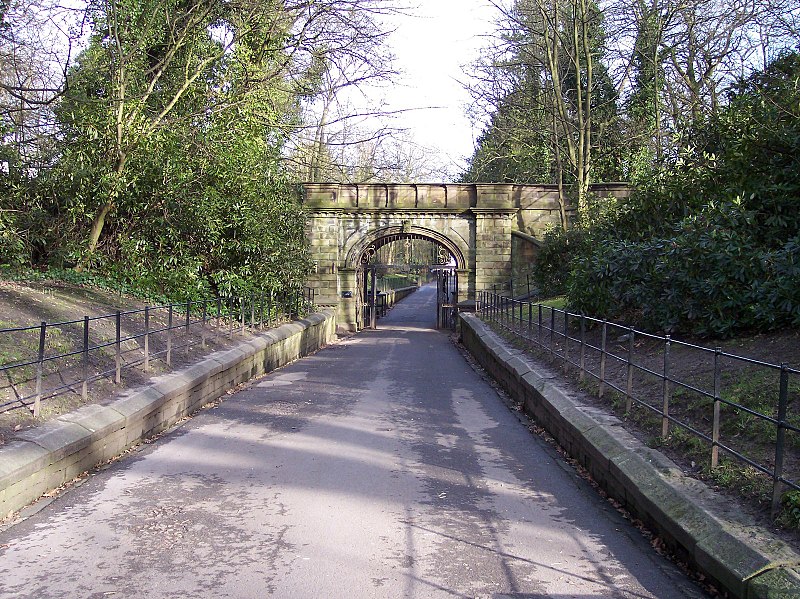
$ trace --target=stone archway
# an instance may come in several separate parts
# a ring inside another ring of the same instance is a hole
[[[511,241],[512,219],[517,212],[510,194],[491,185],[437,185],[431,184],[391,185],[305,184],[304,204],[308,211],[307,232],[316,268],[308,283],[317,290],[317,304],[337,306],[339,327],[351,331],[358,330],[358,269],[360,256],[371,244],[394,235],[418,235],[441,245],[453,256],[456,262],[462,299],[473,299],[476,291],[509,279],[511,274]]]
[[[560,222],[557,187],[544,185],[484,184],[359,184],[309,183],[303,185],[303,203],[307,211],[307,233],[315,268],[307,283],[316,289],[317,304],[337,307],[339,325],[346,330],[357,330],[355,300],[357,262],[362,252],[377,240],[406,231],[433,239],[447,249],[456,258],[462,299],[474,299],[477,291],[497,285],[507,286],[512,276],[512,231],[538,237],[549,227]],[[627,193],[627,186],[608,184],[592,189],[600,194],[613,195]]]

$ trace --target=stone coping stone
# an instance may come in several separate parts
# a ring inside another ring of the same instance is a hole
[[[221,351],[214,354],[209,358],[220,364],[221,370],[227,370],[235,366],[248,356],[244,350],[237,348],[234,349]],[[282,340],[285,338],[279,338],[274,341],[277,342]]]
[[[0,488],[6,488],[15,482],[37,472],[50,464],[50,452],[42,446],[29,441],[13,440],[0,448]]]
[[[517,356],[511,358],[508,362],[508,366],[514,373],[517,379],[521,381],[522,377],[532,370],[530,364],[526,361]]]
[[[22,432],[11,438],[14,440],[27,441],[35,444],[48,451],[50,463],[56,463],[70,454],[75,453],[89,445],[91,441],[91,433],[78,424],[54,419],[34,428]]]
[[[284,325],[272,331],[272,335],[276,342],[278,341],[282,341],[294,335],[297,331],[289,328],[289,325]]]
[[[129,419],[134,420],[138,420],[145,414],[153,411],[161,407],[168,400],[153,387],[145,387],[127,393],[113,401],[108,407],[123,416],[126,420],[125,425],[127,429]]]
[[[589,469],[597,480],[613,479],[622,484],[622,497],[619,490],[609,483],[606,490],[649,524],[659,529],[679,546],[675,548],[696,566],[719,583],[733,596],[743,599],[762,599],[800,597],[800,554],[764,529],[727,520],[712,512],[704,500],[714,493],[700,481],[685,476],[674,462],[658,451],[648,448],[623,428],[619,419],[597,407],[577,404],[558,384],[559,376],[540,372],[531,362],[529,371],[521,376],[525,397],[514,400],[530,399],[548,414],[560,421],[559,428],[581,437],[579,446],[572,449],[594,459]],[[486,359],[497,360],[497,366],[512,376],[520,374],[522,357],[513,355],[502,339],[475,315],[461,313],[462,335],[466,346],[493,375]],[[478,347],[470,347],[473,338]],[[565,446],[564,438],[557,440]]]
[[[66,414],[59,416],[55,420],[77,424],[84,428],[92,433],[92,438],[96,439],[111,433],[125,426],[125,418],[118,412],[107,406],[96,404],[84,406]]]
[[[256,353],[265,350],[268,346],[267,340],[260,336],[251,339],[244,342],[247,346],[251,347],[254,353]]]

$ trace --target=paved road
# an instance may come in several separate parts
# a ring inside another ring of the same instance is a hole
[[[261,379],[214,409],[205,411],[155,443],[95,475],[25,521],[0,534],[0,597],[62,598],[145,597],[261,598],[266,597],[476,597],[501,598],[696,597],[700,593],[667,563],[651,551],[648,544],[509,411],[490,386],[473,371],[444,334],[434,331],[434,289],[424,288],[394,308],[377,331],[367,331]]]

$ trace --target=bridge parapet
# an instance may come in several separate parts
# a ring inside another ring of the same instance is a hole
[[[406,184],[352,184],[306,183],[304,187],[304,204],[311,209],[379,210],[428,210],[464,212],[474,208],[482,208],[517,209],[534,199],[531,186],[504,184],[434,184],[430,183]]]

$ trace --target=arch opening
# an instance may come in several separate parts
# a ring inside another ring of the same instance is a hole
[[[432,230],[414,226],[405,223],[401,226],[394,226],[386,227],[370,232],[351,248],[347,256],[347,264],[352,268],[359,268],[371,263],[374,258],[380,256],[380,252],[386,245],[409,242],[413,245],[415,241],[426,242],[436,246],[439,250],[435,260],[429,266],[444,265],[457,269],[466,269],[466,261],[463,253],[456,244],[442,234]]]
[[[379,265],[388,269],[394,268],[398,269],[413,270],[446,266],[456,268],[456,259],[447,247],[423,235],[412,233],[402,233],[384,236],[378,239],[363,250],[359,258],[360,266]]]
[[[436,328],[452,327],[458,296],[458,270],[464,266],[464,255],[453,242],[437,232],[412,226],[406,221],[401,227],[386,227],[364,236],[360,243],[354,244],[348,255],[348,263],[355,269],[357,294],[356,310],[357,328],[376,328],[377,319],[385,313],[385,295],[400,287],[415,286],[435,282],[437,291]]]

